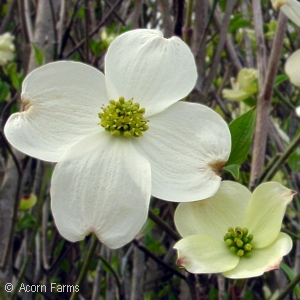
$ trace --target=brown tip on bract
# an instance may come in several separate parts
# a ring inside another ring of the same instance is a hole
[[[23,107],[23,111],[28,111],[29,109],[32,105],[29,100],[22,100]]]
[[[216,175],[220,176],[223,168],[226,162],[227,161],[219,160],[217,161],[215,161],[208,164],[208,165]]]
[[[178,258],[176,262],[177,265],[179,266],[183,266],[184,262],[181,258]]]

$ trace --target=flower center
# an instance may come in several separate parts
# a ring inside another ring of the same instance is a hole
[[[102,112],[98,114],[101,121],[101,126],[105,128],[106,131],[110,131],[112,135],[118,136],[131,137],[129,136],[139,137],[143,136],[142,132],[148,130],[149,126],[145,124],[149,121],[142,116],[145,112],[145,108],[140,108],[140,104],[136,103],[133,103],[132,99],[125,101],[124,97],[120,97],[118,101],[112,100],[109,101],[109,105],[105,107],[102,107]]]
[[[224,237],[224,240],[227,246],[230,250],[233,253],[240,257],[245,257],[249,258],[251,255],[251,251],[253,247],[250,242],[253,240],[253,235],[251,234],[248,235],[248,229],[239,227],[234,228],[230,227]]]

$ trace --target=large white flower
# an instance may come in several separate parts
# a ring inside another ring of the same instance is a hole
[[[56,224],[61,234],[70,241],[78,241],[91,232],[95,232],[100,240],[112,248],[120,247],[132,239],[140,229],[147,217],[150,194],[163,199],[175,201],[192,201],[209,197],[216,192],[220,184],[218,172],[228,158],[231,145],[230,133],[226,124],[219,115],[207,107],[197,104],[177,102],[190,92],[196,81],[196,68],[193,56],[188,47],[178,38],[164,39],[161,33],[156,30],[133,30],[120,36],[112,42],[105,59],[105,76],[98,70],[85,64],[73,62],[59,62],[48,64],[35,70],[26,77],[23,83],[22,100],[25,108],[25,112],[13,114],[7,122],[4,130],[7,138],[12,145],[27,154],[46,161],[58,162],[53,174],[51,191],[52,209]]]
[[[183,239],[176,243],[175,247],[178,251],[178,264],[184,266],[190,273],[217,273],[222,272],[224,276],[231,278],[244,278],[258,276],[265,272],[278,268],[282,257],[290,252],[292,245],[292,239],[284,233],[280,232],[282,220],[287,206],[295,193],[279,184],[274,182],[265,183],[258,186],[252,194],[243,186],[235,182],[223,181],[217,193],[211,198],[196,202],[186,203],[180,203],[175,213],[175,224]]]
[[[3,66],[7,64],[8,62],[12,61],[14,57],[15,47],[13,43],[14,37],[8,32],[1,35],[0,36],[0,65]]]
[[[276,9],[280,8],[282,12],[296,24],[299,26],[300,26],[300,3],[296,0],[271,0],[272,2],[273,7]]]

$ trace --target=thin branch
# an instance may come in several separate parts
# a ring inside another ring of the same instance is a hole
[[[93,234],[91,239],[91,243],[90,245],[82,267],[80,273],[76,282],[76,286],[80,286],[82,283],[87,273],[90,266],[91,261],[94,256],[96,248],[98,244],[98,241],[95,235]],[[75,289],[70,298],[70,300],[75,300],[78,294],[78,293]]]
[[[149,257],[151,258],[160,265],[171,272],[175,275],[182,279],[186,281],[187,280],[185,276],[174,268],[165,263],[165,262],[154,254],[143,245],[136,239],[133,240],[134,245],[140,249],[142,251]]]
[[[167,38],[171,37],[173,35],[172,18],[171,20],[169,1],[167,0],[160,0],[158,1],[161,14],[163,23],[162,27],[163,25],[164,36]]]
[[[12,0],[8,2],[8,6],[9,5],[6,13],[1,24],[0,31],[1,34],[5,32],[6,31],[9,24],[14,15],[14,10],[16,6],[17,2],[17,0]]]
[[[126,24],[124,20],[119,16],[117,12],[113,11],[113,14],[123,26],[126,26]],[[109,8],[112,8],[112,3],[111,5],[110,1],[106,0],[104,0],[106,4],[107,4]],[[94,1],[90,1],[91,3]]]
[[[230,21],[234,5],[234,1],[232,0],[228,0],[226,3],[226,7],[224,16],[219,35],[219,41],[216,49],[214,55],[210,71],[205,81],[204,86],[204,94],[206,94],[209,89],[214,78],[217,72],[219,64],[221,58],[221,54],[224,48],[226,40],[228,28]]]
[[[25,21],[27,33],[29,40],[30,43],[33,42],[33,28],[30,15],[30,5],[29,0],[24,0],[24,11]]]
[[[175,231],[166,223],[158,216],[153,212],[150,209],[149,211],[149,218],[153,221],[158,225],[167,233],[175,240],[179,240],[181,238],[179,234]]]
[[[95,34],[99,29],[100,27],[104,25],[109,18],[114,12],[115,10],[122,1],[123,0],[117,0],[106,15],[104,17],[93,30],[90,31],[88,35],[89,38]],[[65,57],[67,58],[71,56],[74,52],[84,44],[85,40],[86,39],[82,39],[69,53],[67,53]]]
[[[270,170],[260,179],[260,182],[267,181],[273,178],[276,173],[278,170],[286,161],[298,146],[299,146],[300,142],[300,132],[287,148],[285,152],[281,155],[276,158],[279,158],[272,162]]]
[[[290,283],[282,292],[276,299],[277,300],[284,300],[287,295],[291,292],[292,292],[293,288],[298,284],[299,281],[300,283],[300,272]]]
[[[244,34],[245,50],[246,57],[247,63],[248,68],[254,68],[254,59],[253,54],[251,41],[249,36],[244,29]],[[248,5],[246,1],[242,1],[241,3],[241,7],[244,18],[247,20],[249,19],[248,9]]]
[[[259,94],[257,106],[257,112],[253,151],[253,155],[250,182],[250,189],[252,189],[256,186],[257,182],[263,171],[264,166],[268,128],[269,112],[273,90],[273,86],[277,71],[286,28],[287,20],[285,16],[280,12],[276,34],[273,43],[267,70],[265,72],[265,48],[263,44],[263,32],[257,29],[257,33],[256,34],[258,42],[258,59],[259,81],[260,92]],[[257,0],[253,0],[253,5],[256,4],[256,10],[260,10],[260,1]],[[259,17],[258,12],[254,16]],[[257,21],[260,23],[261,20]]]
[[[175,19],[174,30],[174,34],[177,36],[181,37],[182,35],[182,30],[184,22],[184,11],[185,1],[183,0],[174,0],[174,15]]]

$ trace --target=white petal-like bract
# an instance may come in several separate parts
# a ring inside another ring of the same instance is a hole
[[[42,160],[55,162],[59,161],[64,153],[76,142],[87,135],[104,129],[99,124],[99,119],[98,115],[102,104],[108,102],[108,97],[106,93],[104,76],[101,72],[94,68],[84,64],[75,62],[54,62],[38,68],[32,72],[24,79],[21,98],[26,110],[12,115],[7,122],[4,129],[5,134],[9,142],[16,148],[24,153]]]
[[[105,61],[105,76],[108,92],[110,99],[117,99],[121,96],[128,100],[132,98],[134,102],[140,103],[142,107],[146,108],[146,117],[159,112],[186,96],[192,89],[196,83],[197,73],[193,55],[188,46],[181,40],[177,36],[170,39],[163,38],[162,33],[156,30],[143,30],[135,30],[125,33],[114,40],[109,49]]]
[[[243,226],[248,228],[249,232],[254,235],[253,244],[254,248],[263,248],[273,243],[280,231],[283,218],[287,204],[291,202],[294,192],[284,187],[280,184],[275,182],[268,182],[260,185],[255,189],[252,195],[247,208],[244,221]]]
[[[181,240],[175,244],[174,248],[178,250],[178,257],[177,264],[185,267],[189,272],[194,273],[215,273],[224,272],[230,270],[234,268],[238,265],[240,258],[230,252],[226,246],[223,241],[217,240],[207,236],[192,235]]]
[[[77,143],[66,153],[56,167],[52,177],[51,198],[51,206],[56,225],[60,233],[67,239],[74,242],[82,239],[91,232],[94,232],[103,243],[112,248],[118,248],[132,240],[147,219],[151,190],[151,174],[149,162],[135,150],[130,140],[126,139],[117,139],[104,132],[90,135]]]
[[[290,19],[297,25],[300,26],[300,3],[296,0],[288,0],[282,1],[283,0],[277,2],[281,2],[285,3],[283,5],[279,4],[280,6],[281,11]]]
[[[262,249],[254,250],[252,255],[250,259],[245,258],[240,260],[238,265],[233,269],[222,274],[229,278],[247,278],[259,276],[265,272],[273,270],[278,268],[283,256],[287,255],[291,251],[292,247],[292,240],[286,233],[280,233],[274,243],[267,247]]]
[[[285,64],[285,71],[289,78],[291,82],[292,83],[297,86],[300,87],[300,50],[297,50],[288,58]]]
[[[212,196],[218,190],[221,180],[220,173],[229,156],[231,147],[231,137],[228,127],[222,118],[216,113],[208,107],[198,104],[181,102],[177,102],[164,111],[149,118],[149,129],[143,138],[136,141],[136,143],[142,153],[147,157],[151,164],[152,178],[152,194],[157,197],[166,200],[183,202],[200,200]]]
[[[215,195],[202,201],[182,203],[179,204],[175,212],[175,224],[178,231],[183,238],[192,235],[203,235],[212,237],[215,239],[222,241],[224,236],[227,232],[228,227],[235,226],[241,226],[242,224],[247,205],[251,196],[251,194],[247,188],[237,183],[229,181],[223,181],[219,189]]]

